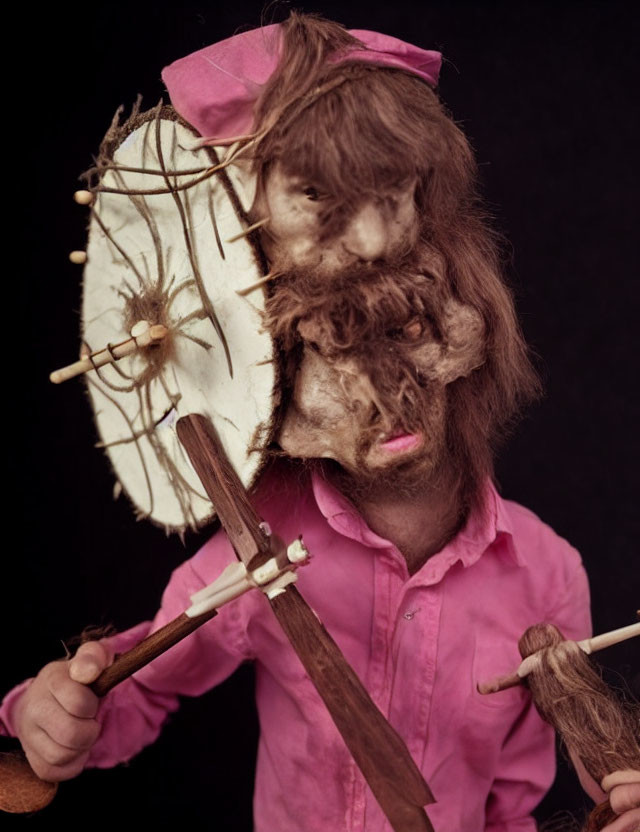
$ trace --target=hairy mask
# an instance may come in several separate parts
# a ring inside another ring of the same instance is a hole
[[[414,455],[433,473],[445,460],[458,473],[471,502],[483,478],[492,474],[493,452],[523,404],[536,397],[538,386],[517,321],[511,296],[501,276],[495,238],[487,226],[475,188],[476,165],[467,141],[427,84],[403,71],[348,63],[333,65],[330,56],[344,48],[344,31],[338,25],[293,16],[284,26],[282,60],[256,105],[256,129],[263,137],[251,153],[259,184],[252,218],[267,220],[261,232],[272,272],[277,273],[267,311],[267,322],[285,350],[289,373],[280,443],[289,454],[337,458],[343,466],[369,476],[381,468],[405,471]]]

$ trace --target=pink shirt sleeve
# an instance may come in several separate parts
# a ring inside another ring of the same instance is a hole
[[[503,747],[498,771],[486,806],[486,832],[536,832],[537,826],[530,814],[545,795],[552,784],[555,774],[555,750],[554,731],[547,723],[542,722],[531,701],[512,729]],[[546,619],[555,624],[568,639],[580,639],[591,636],[590,596],[587,577],[577,552],[572,550],[575,557],[567,558],[564,575],[565,585],[562,591],[556,591],[553,595],[555,603],[548,611]]]
[[[17,736],[13,720],[13,708],[32,681],[31,677],[10,690],[4,698],[0,706],[0,736],[11,737]]]
[[[117,687],[106,698],[98,714],[103,726],[100,738],[92,750],[88,766],[107,767],[128,760],[156,739],[169,714],[178,708],[179,696],[198,696],[229,677],[243,660],[250,658],[240,606],[236,600],[221,609],[218,615]],[[138,640],[180,615],[189,606],[191,595],[215,579],[227,564],[237,560],[224,534],[220,531],[204,545],[194,558],[180,566],[173,574],[163,596],[161,608],[151,625],[142,625],[111,639],[111,646],[117,653],[131,646],[132,635]]]
[[[240,609],[235,602],[231,602],[214,618],[109,693],[101,704],[98,717],[102,725],[101,733],[87,763],[89,767],[109,767],[128,760],[156,739],[169,714],[178,708],[180,695],[199,695],[227,678],[248,655]],[[175,570],[164,592],[160,609],[153,622],[144,622],[129,630],[106,639],[115,653],[122,653],[183,612],[190,605],[190,595],[215,579],[227,564],[236,559],[224,534],[218,533],[205,544],[195,557]],[[7,694],[0,711],[0,723],[6,734],[15,736],[10,710],[29,684],[28,680]]]

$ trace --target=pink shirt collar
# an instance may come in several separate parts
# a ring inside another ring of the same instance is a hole
[[[420,575],[424,582],[431,584],[440,581],[446,572],[459,560],[465,568],[475,563],[490,546],[500,540],[504,542],[504,551],[510,560],[518,566],[525,566],[514,539],[512,523],[503,500],[497,492],[493,483],[488,479],[485,484],[481,507],[472,512],[465,526],[456,537],[439,552],[428,560],[413,578]],[[312,489],[318,508],[332,528],[344,536],[369,547],[394,552],[401,557],[394,545],[371,530],[352,502],[334,487],[318,470],[314,470],[311,477]]]

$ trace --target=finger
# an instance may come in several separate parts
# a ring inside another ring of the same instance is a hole
[[[99,705],[99,698],[85,685],[73,680],[69,675],[69,668],[65,667],[65,673],[52,674],[49,680],[49,690],[54,698],[66,713],[78,718],[92,718],[96,716]]]
[[[72,679],[83,684],[89,684],[96,680],[104,668],[106,668],[112,662],[112,657],[109,650],[100,641],[89,641],[81,645],[73,658],[69,661],[69,674]]]
[[[69,716],[56,699],[52,692],[47,688],[36,698],[31,702],[25,716],[25,726],[28,732],[37,731],[40,727],[54,724],[69,718]]]
[[[640,828],[640,809],[636,809],[619,817],[612,823],[603,828],[601,832],[637,832]]]
[[[640,807],[640,783],[626,783],[614,787],[611,791],[609,797],[612,809],[618,814]]]
[[[31,738],[29,746],[48,766],[63,768],[74,762],[77,758],[85,753],[89,749],[84,749],[80,750],[63,746],[51,739],[51,738],[44,729],[39,729]]]
[[[95,742],[100,731],[100,724],[94,719],[77,718],[69,715],[50,693],[33,704],[30,717],[30,726],[28,740],[31,745],[37,748],[37,741],[40,736],[40,731],[44,732],[56,743],[65,747],[80,750],[86,750]]]
[[[89,755],[89,751],[85,752],[79,756],[72,762],[68,764],[59,766],[48,764],[35,749],[27,747],[25,749],[25,754],[33,771],[43,780],[50,782],[57,782],[70,779],[78,775],[83,770]]]
[[[56,744],[65,748],[80,751],[89,750],[98,738],[101,727],[97,721],[92,719],[79,719],[67,717],[66,719],[61,719],[38,726]]]
[[[603,789],[608,792],[615,786],[628,783],[640,783],[640,771],[631,769],[625,769],[616,771],[604,777],[601,784]]]

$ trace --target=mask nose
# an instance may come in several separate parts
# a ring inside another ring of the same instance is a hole
[[[346,251],[361,261],[370,262],[384,258],[388,252],[389,244],[389,225],[382,210],[371,201],[362,206],[350,220],[341,240]]]

